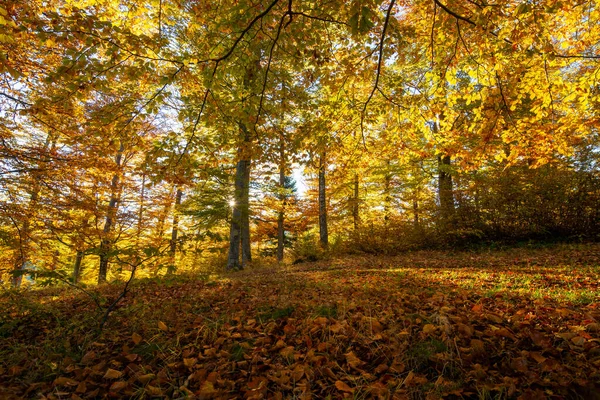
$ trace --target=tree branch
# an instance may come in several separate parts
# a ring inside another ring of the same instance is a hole
[[[375,81],[374,86],[367,100],[364,105],[361,115],[361,132],[362,136],[363,144],[366,148],[366,144],[364,134],[364,118],[368,105],[377,89],[378,89],[379,81],[381,73],[381,69],[383,58],[383,47],[385,39],[387,29],[390,17],[395,1],[396,0],[391,0],[385,18],[381,36],[379,45],[379,49],[378,62]]]

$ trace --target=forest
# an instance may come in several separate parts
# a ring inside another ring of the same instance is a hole
[[[594,0],[5,0],[0,3],[0,297],[0,397],[5,398],[191,398],[600,399],[600,147],[600,7]]]

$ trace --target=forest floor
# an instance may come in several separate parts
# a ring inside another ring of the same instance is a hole
[[[395,257],[357,256],[284,267],[255,266],[242,272],[212,276],[184,276],[139,280],[110,317],[102,333],[96,332],[99,316],[91,299],[69,288],[0,293],[0,398],[78,399],[83,398],[377,398],[412,399],[463,398],[484,399],[517,398],[528,399],[600,399],[600,244],[584,244],[532,249],[519,248],[490,252],[419,251]],[[117,297],[123,285],[111,284],[92,290],[107,301]]]

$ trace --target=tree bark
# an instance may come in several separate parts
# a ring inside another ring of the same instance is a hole
[[[240,247],[241,241],[242,219],[243,185],[245,174],[245,160],[239,160],[236,166],[234,201],[230,228],[230,241],[227,270],[237,270],[242,268],[240,261]]]
[[[358,173],[354,173],[354,178],[353,187],[354,191],[353,196],[352,207],[353,223],[354,231],[357,231],[360,223],[359,212],[359,178]]]
[[[319,219],[320,241],[321,246],[326,249],[328,248],[328,238],[327,215],[326,188],[326,178],[325,174],[326,170],[325,161],[326,154],[324,151],[319,158],[318,181],[318,192],[319,214]]]
[[[98,279],[98,285],[107,281],[107,277],[111,250],[113,245],[111,235],[114,225],[116,217],[118,204],[120,195],[119,191],[122,156],[124,151],[124,144],[121,142],[119,149],[115,158],[115,162],[117,169],[112,179],[111,186],[111,195],[103,229],[100,250],[100,257]]]
[[[454,212],[454,206],[453,185],[452,176],[449,170],[451,165],[451,157],[446,155],[446,156],[439,155],[438,158],[438,192],[440,208],[440,216],[443,224],[447,225],[452,219]]]
[[[248,263],[252,261],[251,248],[250,230],[249,207],[249,195],[250,171],[251,161],[248,159],[244,161],[243,190],[243,196],[241,206],[241,235],[242,257],[242,267],[245,267]]]
[[[178,234],[179,218],[179,207],[181,204],[183,193],[179,186],[176,192],[175,205],[173,213],[172,231],[171,233],[170,250],[169,254],[170,256],[172,265],[174,266],[177,247]]]
[[[391,182],[392,176],[390,170],[390,160],[386,160],[386,172],[384,178],[384,219],[386,227],[386,231],[389,223],[391,207]]]
[[[280,137],[280,152],[279,175],[279,188],[280,192],[279,194],[280,206],[281,208],[278,214],[277,227],[277,259],[280,263],[284,257],[285,227],[284,229],[286,199],[285,186],[286,166],[285,149],[284,138]]]
[[[73,283],[75,284],[79,283],[81,276],[82,269],[81,268],[82,263],[84,255],[84,251],[80,250],[77,250],[76,255],[74,266],[73,275]]]
[[[35,216],[41,188],[41,177],[39,172],[33,172],[33,187],[32,185],[30,200],[19,233],[20,242],[19,243],[19,254],[15,261],[15,270],[21,271],[26,267],[30,260],[30,249],[31,235],[30,222]],[[51,151],[56,147],[57,137],[51,133],[47,135],[43,148],[43,154],[47,153],[50,148]],[[22,281],[22,275],[14,276],[12,283],[14,287],[19,287]]]

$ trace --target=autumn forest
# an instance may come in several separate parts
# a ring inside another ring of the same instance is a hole
[[[600,151],[600,6],[593,0],[264,0],[3,0],[0,4],[0,302],[0,397],[5,398],[165,398],[598,399],[600,391]]]

